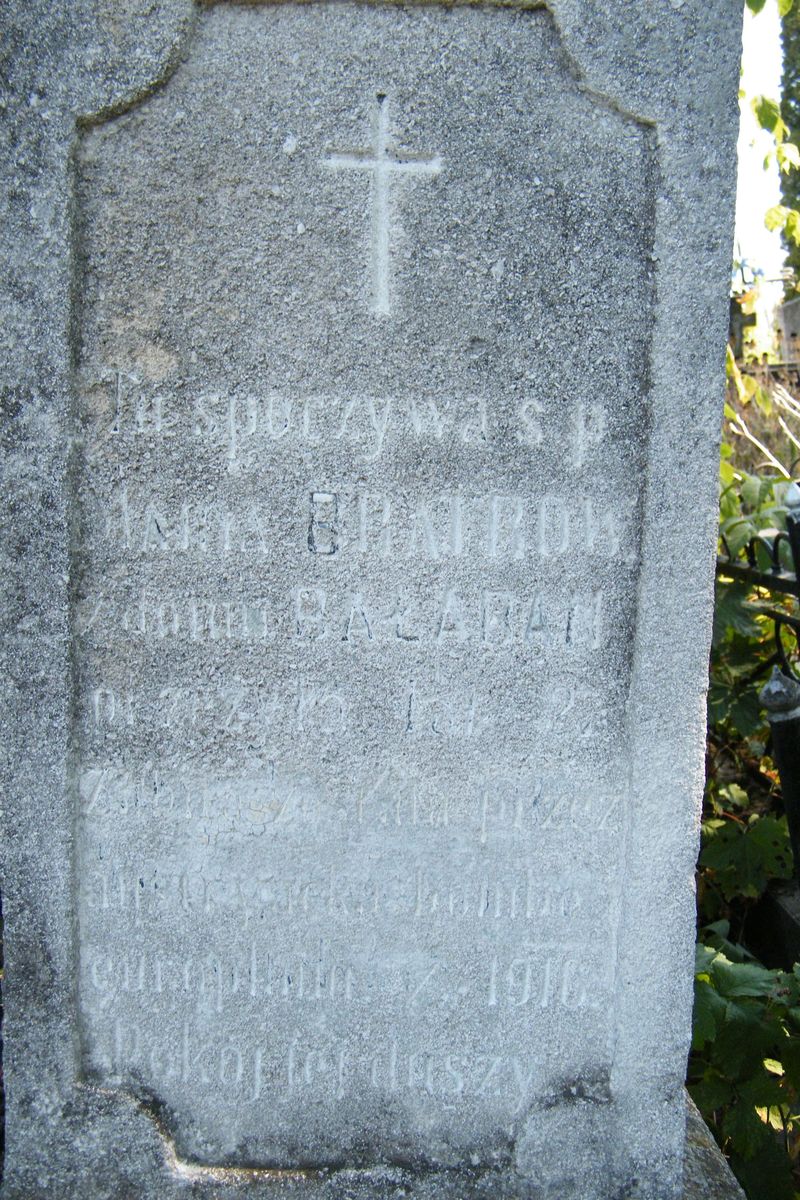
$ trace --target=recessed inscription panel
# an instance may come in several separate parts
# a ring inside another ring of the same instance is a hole
[[[635,614],[645,430],[651,153],[645,129],[580,89],[545,12],[335,7],[317,8],[314,46],[297,8],[214,8],[203,12],[187,61],[163,90],[130,113],[84,134],[78,168],[83,301],[78,413],[81,460],[76,517],[76,804],[82,1058],[86,1078],[157,1100],[183,1154],[206,1163],[284,1165],[404,1159],[412,1144],[430,1161],[496,1160],[534,1103],[578,1086],[602,1101],[613,1049],[614,962],[628,800],[625,712]],[[627,362],[606,355],[608,330],[621,323],[630,332]],[[607,212],[601,243],[593,218]]]

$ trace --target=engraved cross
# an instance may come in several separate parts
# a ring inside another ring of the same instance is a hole
[[[379,93],[373,123],[372,145],[366,150],[331,153],[323,162],[331,169],[359,169],[371,172],[371,271],[373,296],[372,309],[379,314],[390,314],[390,183],[392,175],[398,173],[417,176],[438,174],[441,169],[442,161],[440,156],[428,157],[399,150],[390,139],[387,95]]]

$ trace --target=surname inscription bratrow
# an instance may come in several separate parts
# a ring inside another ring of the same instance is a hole
[[[532,1104],[579,1078],[602,1098],[612,1054],[615,942],[627,811],[625,709],[634,621],[645,431],[651,152],[647,130],[581,89],[546,12],[335,5],[203,9],[187,60],[156,96],[82,136],[78,167],[82,289],[74,626],[79,648],[75,736],[82,1062],[87,1078],[159,1101],[182,1154],[204,1163],[286,1165],[399,1159],[412,1142],[434,1163],[497,1153]],[[607,353],[610,329],[627,328],[628,359]]]

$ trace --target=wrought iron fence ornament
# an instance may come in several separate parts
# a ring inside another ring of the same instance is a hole
[[[795,677],[788,677],[775,665],[769,680],[760,693],[759,698],[761,704],[767,711],[771,729],[772,753],[780,777],[784,808],[786,814],[793,856],[795,881],[800,884],[800,681]]]
[[[771,592],[790,596],[800,603],[800,486],[793,480],[787,487],[784,496],[784,503],[787,509],[786,530],[762,530],[752,537],[734,554],[725,535],[720,535],[722,553],[717,557],[716,576],[738,580]],[[776,651],[761,667],[759,674],[773,666],[779,666],[784,675],[800,683],[800,678],[787,651],[784,636],[788,631],[797,646],[796,655],[800,655],[800,612],[792,613],[769,606],[754,604],[749,607],[753,614],[767,617],[774,622]],[[767,565],[762,564],[766,555]]]

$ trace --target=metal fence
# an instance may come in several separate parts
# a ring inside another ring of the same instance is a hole
[[[771,730],[772,755],[779,773],[793,854],[795,879],[800,883],[800,676],[797,672],[796,664],[800,649],[800,611],[789,612],[766,601],[748,605],[752,613],[770,618],[774,622],[775,648],[773,655],[763,663],[762,670],[773,669],[770,679],[760,692],[760,702],[767,712]],[[800,488],[793,482],[786,492],[787,516],[785,531],[763,531],[752,538],[734,555],[724,537],[717,563],[717,576],[741,581],[767,592],[791,596],[800,604]]]
[[[800,603],[800,486],[792,483],[787,491],[786,500],[788,510],[785,531],[764,531],[751,538],[736,554],[732,554],[726,539],[721,537],[722,551],[717,560],[717,576],[739,580],[767,591],[791,596]],[[794,642],[795,651],[800,653],[800,613],[791,614],[770,605],[756,603],[751,606],[753,613],[768,617],[774,622],[776,647],[774,656],[764,667],[775,665],[788,677],[800,681],[786,647],[785,637]]]

